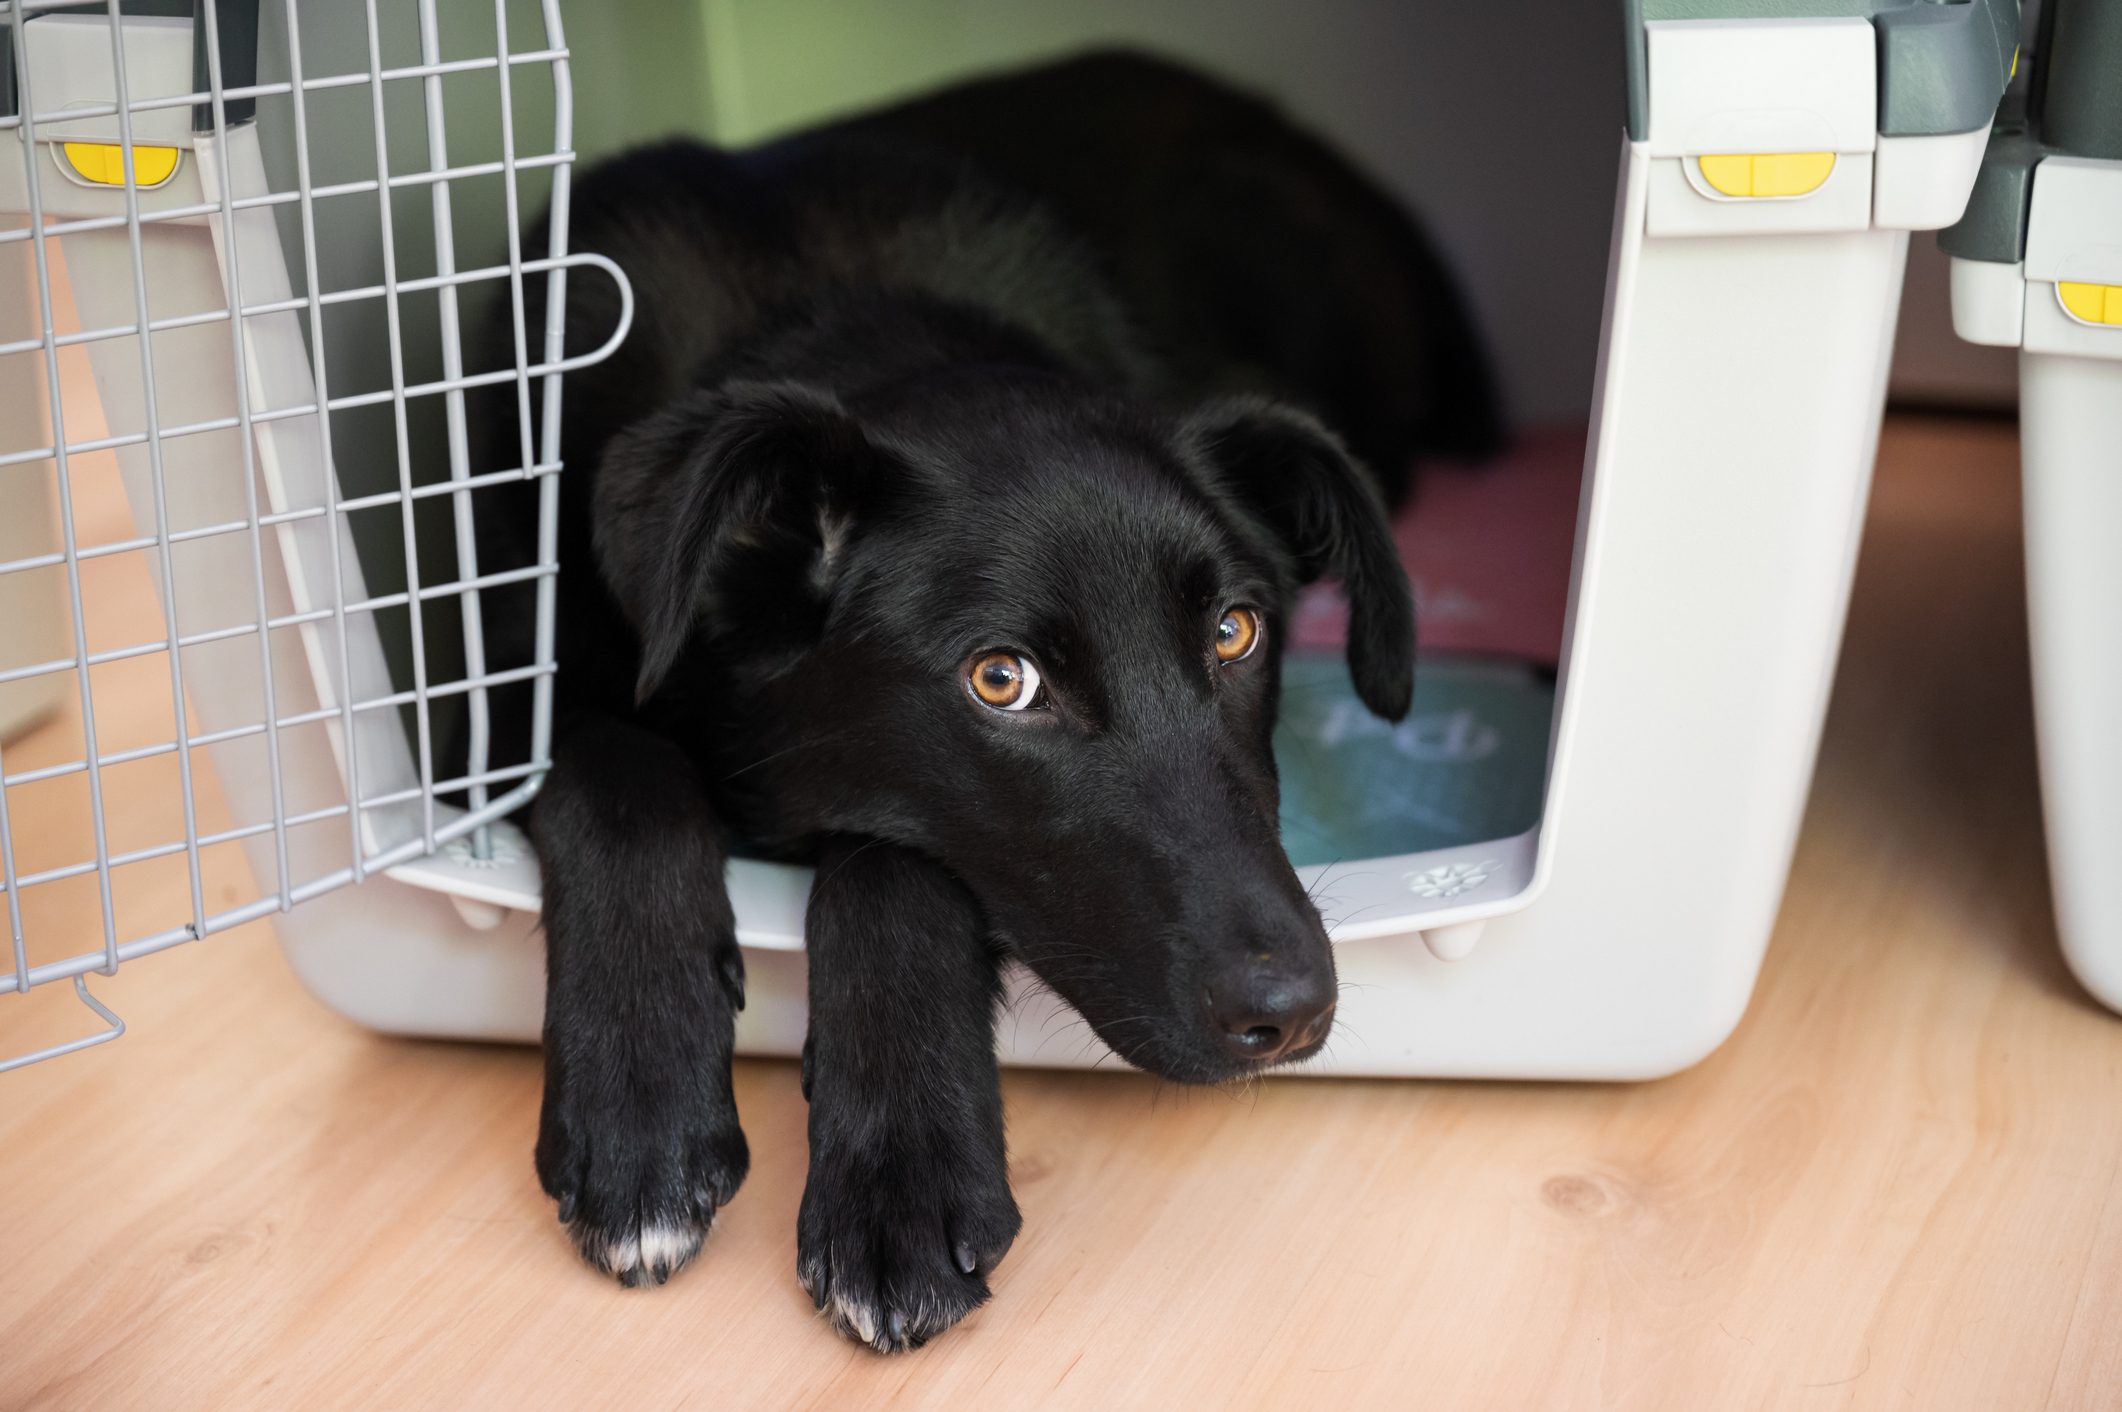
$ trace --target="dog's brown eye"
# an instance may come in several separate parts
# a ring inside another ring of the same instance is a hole
[[[970,661],[964,671],[968,690],[981,703],[997,710],[1015,712],[1028,710],[1042,703],[1042,680],[1037,668],[1029,659],[1018,653],[997,651],[981,654]]]
[[[1234,663],[1250,655],[1257,645],[1262,633],[1262,625],[1258,614],[1252,609],[1239,607],[1228,610],[1217,624],[1214,637],[1214,651],[1219,662],[1226,664]]]

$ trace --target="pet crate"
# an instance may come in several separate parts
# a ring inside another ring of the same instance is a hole
[[[1907,232],[1952,224],[1964,208],[2014,53],[2013,0],[1627,0],[1628,129],[1621,143],[1594,409],[1550,695],[1528,711],[1524,677],[1424,658],[1414,718],[1395,731],[1334,708],[1338,676],[1315,661],[1292,669],[1292,687],[1316,688],[1280,746],[1288,791],[1333,838],[1291,833],[1292,856],[1326,912],[1344,985],[1337,1039],[1309,1072],[1487,1077],[1644,1078],[1692,1064],[1726,1036],[1744,1010],[1781,894],[1825,704],[1884,396]],[[236,823],[202,835],[191,816],[158,857],[236,842],[262,895],[124,938],[107,903],[102,949],[39,965],[25,961],[17,902],[56,878],[6,854],[16,954],[2,987],[70,977],[276,910],[297,972],[327,1004],[387,1032],[513,1040],[539,1033],[538,874],[506,816],[548,763],[545,731],[527,759],[436,780],[433,713],[550,685],[549,634],[526,682],[483,671],[468,526],[485,476],[543,476],[548,518],[555,397],[516,467],[468,474],[458,392],[482,378],[550,386],[569,365],[519,332],[514,368],[466,372],[450,294],[475,279],[558,281],[590,257],[566,255],[567,56],[548,0],[542,49],[511,54],[498,4],[492,48],[475,59],[443,59],[431,0],[419,4],[418,61],[390,68],[381,56],[374,0],[355,63],[318,68],[320,7],[287,4],[285,33],[258,44],[262,80],[175,87],[208,120],[197,134],[166,114],[151,135],[180,149],[176,180],[211,180],[189,196],[148,189],[126,129],[140,89],[82,83],[89,110],[46,98],[62,70],[42,68],[39,27],[72,7],[13,0],[26,153],[52,147],[53,123],[110,122],[95,140],[121,149],[110,190],[64,178],[68,220],[101,220],[119,266],[82,293],[84,263],[66,248],[116,451],[157,558],[177,740],[204,744]],[[730,864],[750,1006],[738,1018],[741,1051],[793,1055],[803,1034],[806,871],[745,858]],[[340,394],[338,335],[311,259],[326,199],[356,185],[382,204],[382,271],[344,297],[382,303],[389,378],[372,390]],[[313,165],[327,137],[300,127],[310,68],[366,86],[373,170],[363,182],[323,185],[298,161],[291,181],[268,182],[270,158],[220,156],[246,130],[270,148],[272,114],[239,125],[230,102],[251,93],[291,99],[292,151]],[[554,138],[546,169],[560,214],[552,246],[528,258],[515,244],[517,151],[509,78],[526,63],[551,74]],[[201,512],[235,549],[184,563],[173,416],[222,434],[237,452],[183,477],[237,499]],[[1391,792],[1381,764],[1487,764],[1478,806],[1452,812],[1453,828],[1416,809],[1336,817]],[[500,172],[508,195],[494,242],[510,240],[507,261],[458,269],[449,216],[458,174]],[[1017,1063],[1090,1065],[1103,1053],[1066,1031],[1049,996],[1014,986],[1003,1056]],[[500,161],[469,163],[433,95],[462,71],[493,75],[501,96]],[[383,157],[393,81],[431,94],[424,155],[401,176]],[[432,272],[390,266],[391,199],[431,193]],[[172,367],[121,342],[133,326],[207,329],[223,341]],[[155,319],[144,291],[161,280],[161,235],[204,296],[198,309]],[[39,338],[54,426],[42,451],[72,453],[52,370],[58,344],[41,254]],[[54,229],[57,156],[27,166],[31,228]],[[86,715],[98,655],[76,627],[71,655],[35,665],[74,674]],[[70,875],[98,880],[135,861],[101,837]],[[424,342],[400,316],[409,291],[440,296],[441,316]],[[357,462],[345,411],[380,410],[391,420]],[[69,541],[40,559],[69,574],[98,548]],[[363,536],[349,506],[399,517],[392,534]],[[142,20],[103,20],[111,49]],[[205,229],[149,220],[167,204]],[[236,647],[212,670],[193,665],[200,651]],[[1486,807],[1530,778],[1521,807]]]
[[[2122,843],[2122,683],[2122,563],[2114,549],[2122,520],[2122,103],[2122,8],[2096,0],[2048,0],[2033,58],[2039,77],[2023,100],[2017,95],[2000,118],[1967,217],[1940,238],[1953,259],[1951,289],[1955,328],[1968,341],[2018,348],[2029,622],[2040,771],[2057,927],[2066,958],[2081,982],[2110,1008],[2122,1010],[2122,875],[2113,861]]]

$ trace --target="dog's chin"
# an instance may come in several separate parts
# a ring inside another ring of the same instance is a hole
[[[1323,1036],[1310,1044],[1269,1061],[1249,1060],[1230,1055],[1210,1033],[1181,1030],[1169,1033],[1135,1034],[1123,1040],[1109,1035],[1094,1021],[1091,1025],[1117,1057],[1138,1070],[1172,1082],[1206,1087],[1237,1082],[1308,1061],[1323,1052],[1330,1036]]]

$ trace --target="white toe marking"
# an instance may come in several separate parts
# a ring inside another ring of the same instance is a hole
[[[643,1266],[652,1268],[660,1262],[673,1269],[699,1251],[705,1233],[694,1227],[651,1222],[640,1230],[637,1243],[638,1259]]]
[[[864,1304],[852,1302],[836,1295],[831,1299],[829,1313],[834,1322],[866,1344],[874,1344],[876,1331],[876,1312]]]
[[[596,1265],[614,1275],[622,1276],[637,1270],[650,1270],[659,1262],[673,1271],[697,1254],[712,1226],[711,1220],[706,1227],[656,1222],[618,1236],[593,1232],[585,1243],[585,1252]]]

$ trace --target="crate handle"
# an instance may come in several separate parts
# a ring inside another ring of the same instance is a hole
[[[123,1021],[89,992],[83,975],[78,974],[73,977],[74,989],[80,1000],[106,1023],[106,1029],[87,1036],[0,1060],[0,1073],[27,1065],[112,1041],[124,1035],[126,1027]]]

